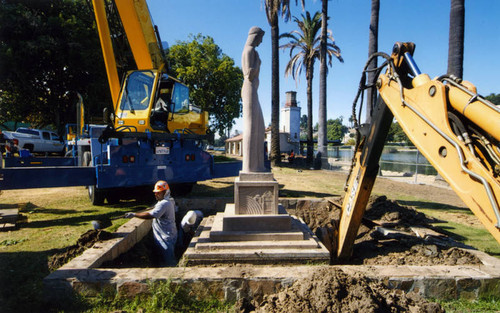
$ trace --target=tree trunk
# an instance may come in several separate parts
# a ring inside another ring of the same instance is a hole
[[[369,45],[368,56],[370,56],[378,51],[378,34],[379,14],[380,0],[372,0],[371,7],[371,14],[369,32]],[[372,110],[375,103],[376,99],[373,99],[377,92],[374,88],[367,89],[367,106],[365,123],[371,123]],[[373,72],[369,72],[367,78],[367,84],[374,84],[377,78]],[[377,66],[377,60],[376,58],[369,64],[369,69],[376,68]]]
[[[313,75],[312,73],[314,64],[307,66],[306,70],[307,90],[307,109],[308,113],[307,128],[307,163],[312,165],[313,159],[313,134],[312,103],[312,83]]]
[[[328,145],[327,138],[327,105],[326,86],[327,84],[326,79],[327,75],[326,52],[327,29],[328,11],[328,0],[322,0],[322,28],[321,39],[320,62],[320,77],[319,92],[318,131],[318,151],[321,157],[327,157],[327,149]]]
[[[448,74],[453,74],[459,78],[463,78],[463,66],[464,44],[464,21],[465,13],[464,0],[451,0],[450,15],[449,41],[448,64],[448,68],[447,70]]]
[[[279,131],[279,113],[280,109],[279,94],[279,33],[278,18],[276,17],[271,29],[272,53],[272,96],[271,103],[272,107],[271,128],[271,149],[270,158],[273,166],[274,165],[280,164],[281,158]]]

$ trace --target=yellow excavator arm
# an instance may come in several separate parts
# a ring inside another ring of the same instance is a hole
[[[372,123],[360,137],[353,160],[353,166],[347,184],[347,189],[343,204],[339,233],[338,258],[348,258],[352,252],[352,247],[378,171],[378,163],[386,136],[394,116],[413,143],[477,217],[498,242],[500,242],[500,215],[499,211],[500,193],[500,108],[478,95],[475,87],[470,83],[445,75],[431,80],[427,74],[421,74],[412,57],[415,46],[411,43],[396,43],[390,57],[386,55],[387,69],[385,73],[380,74],[376,83],[381,99],[374,110]]]

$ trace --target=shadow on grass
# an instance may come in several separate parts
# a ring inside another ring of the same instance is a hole
[[[95,220],[101,221],[119,218],[125,213],[129,211],[133,211],[135,212],[147,209],[146,203],[139,201],[123,201],[117,204],[102,206],[103,210],[99,210],[99,207],[93,207],[93,209],[80,211],[76,210],[63,210],[39,207],[35,211],[35,213],[50,213],[54,214],[61,213],[53,219],[29,221],[29,215],[28,218],[28,222],[22,222],[18,223],[18,228],[43,228],[57,226],[78,226],[88,224],[90,229],[94,226],[90,223]],[[66,217],[62,216],[65,214],[72,214],[72,216]],[[95,214],[82,214],[84,213],[97,213]],[[76,216],[75,213],[82,213]],[[108,211],[105,213],[100,213],[103,211]]]
[[[341,195],[335,194],[325,193],[308,191],[284,189],[282,184],[281,186],[280,184],[279,195],[281,197],[303,198],[319,198],[332,197],[339,196]]]
[[[437,229],[442,233],[457,241],[463,242],[468,239],[467,238],[458,234],[452,231],[456,230],[452,227],[443,225],[435,225],[437,226],[433,226]]]
[[[0,253],[0,268],[2,269],[0,289],[0,303],[2,303],[0,311],[5,313],[16,312],[57,312],[58,310],[54,306],[44,303],[42,279],[49,274],[48,263],[48,258],[56,252],[51,251],[26,252]],[[76,311],[82,308],[82,303],[77,303],[72,299],[63,305],[65,305]]]
[[[460,207],[451,205],[432,202],[419,201],[415,201],[397,200],[398,203],[405,206],[412,206],[417,207],[422,209],[426,209],[438,211],[445,211],[449,213],[463,213],[473,215],[469,208],[465,207]]]

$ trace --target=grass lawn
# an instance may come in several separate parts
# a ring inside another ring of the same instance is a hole
[[[92,228],[91,221],[104,217],[117,217],[129,211],[137,211],[149,205],[132,201],[124,201],[115,205],[92,206],[88,200],[87,191],[83,186],[62,188],[3,191],[0,197],[0,208],[19,208],[22,219],[17,230],[0,232],[0,310],[4,312],[45,312],[50,309],[43,306],[42,279],[50,273],[47,264],[48,258],[62,249],[75,243],[81,235]],[[405,205],[414,206],[426,213],[444,221],[440,226],[464,242],[496,256],[500,256],[500,246],[482,226],[474,223],[475,217],[465,208],[451,200],[444,204],[437,200],[431,199],[426,191],[402,190],[401,185],[376,181],[374,194],[384,195]],[[345,173],[322,171],[300,170],[284,167],[273,170],[276,179],[280,184],[280,197],[301,197],[322,198],[342,195],[345,178]],[[205,197],[233,196],[234,177],[201,182],[194,187],[190,198]],[[113,220],[113,226],[107,229],[112,232],[127,221],[124,219]],[[500,306],[496,300],[496,310],[500,310]],[[423,187],[413,186],[418,189]]]

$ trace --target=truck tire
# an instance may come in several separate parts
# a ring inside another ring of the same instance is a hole
[[[106,197],[106,193],[98,188],[94,185],[89,185],[88,188],[88,195],[92,205],[96,205],[99,206],[104,204],[104,201]],[[85,166],[92,166],[92,161],[91,152],[86,150],[83,154],[82,161],[82,165]]]
[[[94,185],[89,185],[88,188],[88,192],[89,198],[93,206],[94,205],[99,206],[104,204],[104,199],[105,201],[106,196],[105,192],[101,190]]]

